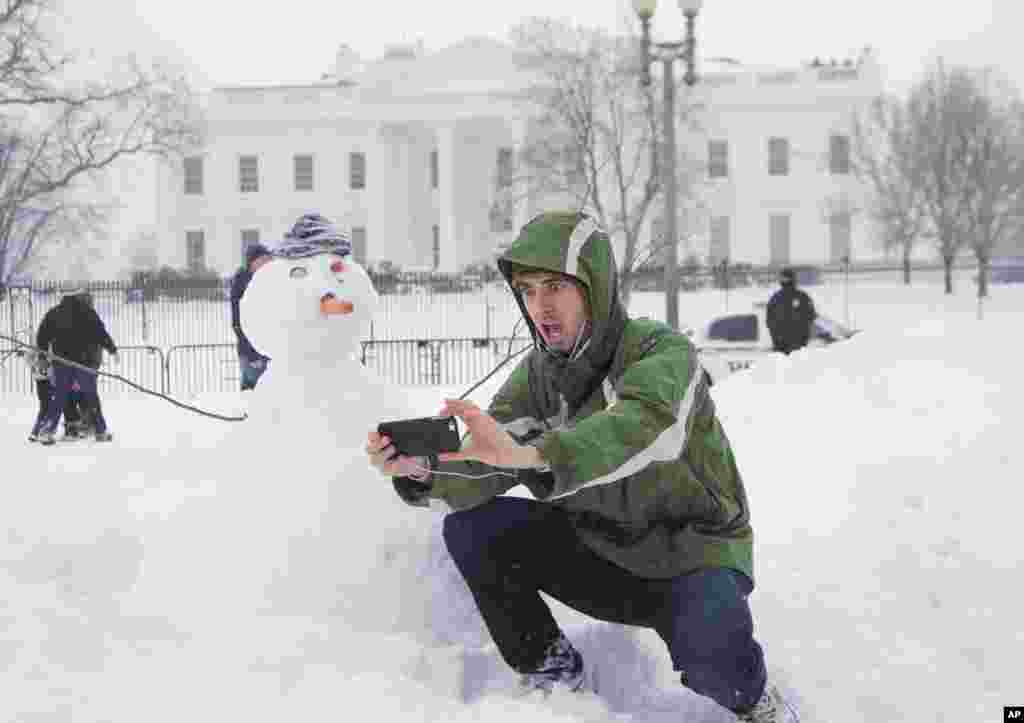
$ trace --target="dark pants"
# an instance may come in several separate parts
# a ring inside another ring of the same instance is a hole
[[[747,598],[753,587],[747,576],[727,568],[708,568],[670,579],[642,578],[596,555],[578,538],[565,512],[557,506],[524,499],[498,497],[481,506],[447,515],[443,529],[446,545],[472,593],[483,618],[505,661],[518,672],[532,672],[542,662],[547,645],[561,634],[548,606],[537,592],[541,590],[569,606],[600,620],[654,629],[668,646],[674,669],[681,672],[684,685],[732,710],[748,710],[764,690],[766,675],[762,650],[753,637],[753,624]]]
[[[107,431],[107,424],[100,408],[96,385],[96,375],[78,368],[58,363],[54,368],[54,391],[50,401],[42,431],[52,434],[56,431],[61,415],[73,386],[77,381],[80,391],[82,405],[95,411],[95,430],[98,435]]]
[[[31,434],[36,435],[40,434],[43,430],[46,417],[53,391],[53,386],[48,379],[36,379],[35,384],[38,403],[38,410]]]

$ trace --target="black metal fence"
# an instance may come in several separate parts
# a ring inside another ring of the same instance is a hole
[[[394,273],[372,274],[380,295],[379,312],[375,315],[370,339],[363,344],[364,363],[385,377],[401,385],[456,385],[470,382],[485,374],[502,355],[521,313],[503,281],[491,272],[459,275]],[[110,370],[149,388],[178,396],[238,388],[238,368],[230,322],[228,279],[150,279],[137,277],[129,281],[91,282],[80,285],[90,292],[100,315],[122,352],[120,368]],[[43,314],[59,301],[62,284],[38,283],[0,288],[0,334],[31,345]],[[681,290],[720,289],[726,299],[731,289],[776,285],[775,268],[724,264],[714,268],[684,266],[680,269]],[[872,265],[799,268],[801,282],[807,286],[885,281],[900,283],[903,271],[899,265]],[[27,366],[18,359],[18,346],[0,337],[0,393],[30,393],[33,387]],[[642,293],[663,291],[662,270],[647,268],[634,278],[634,289]],[[941,265],[914,266],[915,277],[941,275]],[[526,338],[513,341],[513,352],[529,342]],[[101,390],[119,383],[101,378]]]
[[[529,338],[486,338],[379,340],[362,342],[362,361],[369,368],[398,385],[454,386],[472,383],[482,378],[508,357],[532,343]],[[240,385],[238,360],[234,344],[193,344],[173,346],[165,349],[153,346],[128,346],[119,348],[120,361],[116,366],[106,365],[100,371],[123,377],[150,391],[185,399],[201,393],[237,391]],[[34,383],[28,366],[21,358],[23,349],[15,348],[0,352],[0,395],[34,395]],[[100,394],[124,390],[121,380],[100,374],[99,381]]]
[[[142,289],[127,281],[86,282],[79,285],[92,295],[95,307],[118,345],[158,346],[164,348],[188,344],[229,344],[235,342],[231,326],[228,280],[197,283],[164,280],[150,282]],[[455,284],[445,275],[445,282],[423,280],[417,284],[411,279],[386,284],[387,292],[382,292],[372,327],[371,339],[453,338],[470,336],[491,337],[510,331],[518,315],[518,307],[503,281]],[[0,333],[25,341],[31,341],[45,312],[58,303],[65,284],[38,283],[0,288]]]

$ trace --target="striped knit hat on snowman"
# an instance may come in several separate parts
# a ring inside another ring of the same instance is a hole
[[[308,257],[320,254],[335,254],[341,256],[346,256],[352,253],[351,242],[347,234],[337,228],[323,216],[314,212],[301,215],[278,245],[273,250],[273,255],[288,258]]]

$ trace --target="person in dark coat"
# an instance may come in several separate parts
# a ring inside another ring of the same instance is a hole
[[[91,406],[82,396],[80,387],[77,383],[72,385],[72,389],[63,410],[65,430],[65,439],[82,439],[95,435],[96,431],[95,419],[101,408],[101,401],[97,390],[97,395],[94,400],[95,407]],[[97,344],[90,348],[87,364],[90,368],[97,370],[102,366],[103,347]],[[95,308],[94,300],[92,294],[87,291],[79,295],[90,307]]]
[[[95,347],[100,346],[117,360],[117,348],[95,310],[84,297],[82,289],[64,295],[59,304],[48,311],[44,316],[37,333],[36,346],[43,354],[52,354],[79,365],[90,367],[94,361]],[[84,405],[95,411],[95,436],[97,441],[110,441],[112,437],[108,431],[106,420],[100,409],[96,388],[97,381],[95,372],[50,358],[53,365],[54,389],[39,436],[39,442],[49,445],[54,443],[54,434],[70,393],[77,386]]]
[[[797,287],[795,271],[787,268],[780,273],[780,289],[774,293],[767,305],[767,324],[772,340],[774,350],[788,354],[807,345],[810,338],[812,324],[817,316],[813,301],[807,293]]]
[[[249,246],[246,250],[245,263],[236,273],[232,280],[230,295],[232,322],[232,328],[236,336],[240,371],[240,386],[242,391],[253,389],[266,369],[269,358],[257,351],[253,346],[242,329],[240,314],[240,301],[256,270],[272,258],[268,247],[257,243]]]

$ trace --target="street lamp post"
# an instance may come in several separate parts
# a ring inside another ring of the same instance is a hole
[[[689,87],[696,83],[695,60],[695,22],[703,0],[677,0],[686,21],[686,35],[684,41],[655,43],[651,39],[650,24],[656,8],[657,0],[633,0],[633,7],[641,22],[643,54],[641,81],[647,87],[651,84],[650,63],[659,61],[663,64],[664,98],[664,148],[662,165],[665,200],[664,206],[666,242],[665,265],[666,309],[666,323],[675,329],[679,328],[678,220],[677,215],[678,191],[674,61],[681,59],[686,63],[684,81]]]

